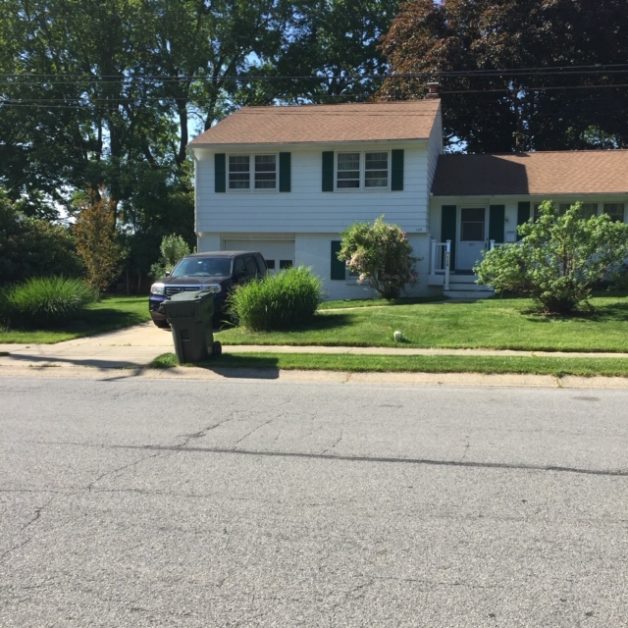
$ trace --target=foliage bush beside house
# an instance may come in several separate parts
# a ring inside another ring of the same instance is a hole
[[[306,267],[298,267],[282,271],[275,275],[269,275],[258,281],[254,281],[238,287],[229,298],[229,307],[237,322],[248,329],[258,331],[284,330],[304,325],[311,321],[321,300],[321,281]]]
[[[628,224],[613,221],[606,215],[585,217],[581,203],[576,203],[563,212],[551,202],[546,201],[540,205],[536,219],[521,225],[518,229],[521,241],[515,244],[507,244],[488,252],[483,259],[474,269],[480,283],[490,285],[499,293],[508,293],[531,296],[543,306],[546,311],[553,313],[569,313],[588,300],[594,286],[603,280],[608,280],[619,273],[628,254]]]
[[[379,217],[372,223],[355,223],[343,233],[338,259],[345,262],[350,271],[357,274],[359,283],[367,283],[386,299],[398,298],[405,285],[416,282],[414,267],[415,258],[411,256],[412,248],[400,227],[384,223],[383,217]]]

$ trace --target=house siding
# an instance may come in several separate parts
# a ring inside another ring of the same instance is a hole
[[[196,174],[196,233],[236,232],[244,230],[259,233],[270,232],[315,233],[341,232],[355,221],[371,221],[383,214],[387,222],[396,223],[408,232],[427,232],[428,184],[428,151],[425,141],[405,144],[367,144],[340,146],[325,146],[291,151],[291,193],[255,191],[216,193],[214,183],[214,165],[213,152],[197,149]],[[365,151],[390,150],[394,148],[404,149],[404,191],[383,191],[359,190],[323,192],[321,184],[322,174],[322,152],[326,150],[348,150]],[[254,151],[236,151],[241,153]],[[285,146],[280,150],[286,152]]]
[[[427,155],[427,170],[428,192],[431,190],[438,162],[439,156],[442,152],[443,148],[442,135],[442,118],[440,108],[435,119],[434,125],[428,142]]]
[[[624,222],[628,222],[628,195],[583,195],[571,194],[561,196],[555,195],[549,199],[545,196],[494,196],[489,197],[475,196],[443,197],[432,197],[430,204],[430,229],[431,237],[440,241],[442,238],[440,220],[442,206],[451,205],[467,207],[476,206],[488,208],[495,205],[504,205],[504,242],[515,242],[517,238],[518,207],[520,202],[529,202],[531,209],[537,204],[547,199],[557,203],[575,202],[580,201],[584,203],[597,203],[599,212],[605,203],[624,203]]]

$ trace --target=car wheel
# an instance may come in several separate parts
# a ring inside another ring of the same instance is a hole
[[[154,319],[154,323],[158,328],[166,330],[170,329],[170,326],[167,320],[163,320],[155,321]]]

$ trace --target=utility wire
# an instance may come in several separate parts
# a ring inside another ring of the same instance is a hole
[[[516,68],[509,68],[449,70],[412,72],[361,73],[354,70],[340,70],[343,76],[357,80],[380,79],[409,79],[413,78],[448,77],[481,77],[525,75],[533,76],[546,75],[558,76],[562,75],[623,73],[628,72],[628,63],[617,63],[613,64],[596,64],[565,66],[535,66]],[[16,80],[21,82],[32,81],[38,83],[45,81],[72,84],[80,81],[90,83],[169,82],[177,83],[204,80],[210,80],[212,76],[182,76],[141,74],[103,75],[98,76],[76,73],[0,73],[0,80]],[[252,74],[229,78],[227,80],[244,81],[327,80],[330,76],[322,74],[283,75]]]

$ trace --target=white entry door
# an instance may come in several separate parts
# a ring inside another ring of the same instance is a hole
[[[477,261],[479,261],[486,244],[487,232],[486,208],[482,207],[460,207],[458,238],[455,264],[456,270],[471,270]]]

